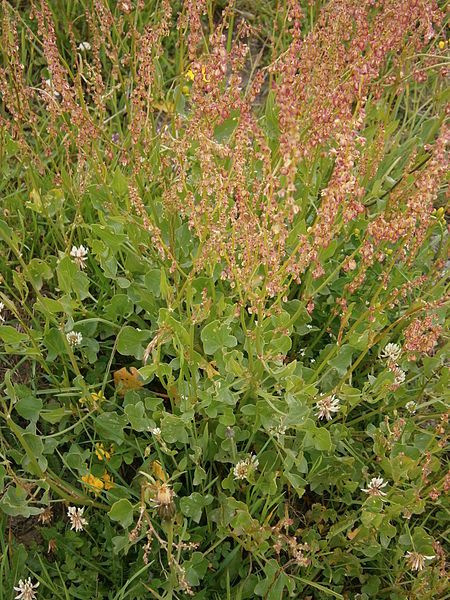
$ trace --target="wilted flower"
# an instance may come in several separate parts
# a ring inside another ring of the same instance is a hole
[[[252,454],[245,459],[238,462],[235,466],[233,470],[234,478],[239,480],[248,479],[249,474],[254,471],[258,468],[259,462],[256,456]]]
[[[3,302],[0,302],[0,322],[4,322],[5,320],[5,318],[3,314],[2,314],[4,310],[5,306]]]
[[[401,348],[398,344],[394,343],[388,343],[380,354],[380,357],[394,363],[397,361],[401,354]]]
[[[340,400],[334,395],[332,395],[321,399],[316,403],[316,407],[319,411],[315,415],[320,419],[326,418],[329,422],[333,417],[332,413],[338,413],[340,406]]]
[[[175,493],[169,484],[157,482],[152,488],[153,495],[152,502],[156,509],[160,518],[167,520],[171,519],[175,513],[175,504],[173,499],[175,495]]]
[[[74,347],[80,345],[82,341],[83,338],[81,333],[73,331],[71,331],[66,334],[66,338],[70,346]]]
[[[14,590],[20,593],[14,598],[17,600],[33,600],[36,596],[36,592],[34,591],[39,585],[39,581],[33,584],[31,578],[26,579],[28,580],[19,580],[18,587],[14,586]]]
[[[428,555],[423,555],[417,552],[406,552],[406,556],[408,565],[412,570],[419,571],[423,570],[425,564],[425,560],[432,560],[434,557],[434,555],[426,556]]]
[[[46,508],[45,508],[42,513],[39,514],[38,519],[39,522],[45,525],[51,522],[53,517],[53,512],[51,507],[50,506]]]
[[[88,521],[83,517],[84,507],[80,508],[73,506],[68,507],[67,515],[71,523],[71,530],[75,529],[76,532],[83,531],[84,526],[88,524]]]
[[[79,247],[73,246],[70,252],[70,255],[73,259],[76,264],[82,269],[86,267],[85,263],[86,263],[88,253],[88,249],[81,245]]]
[[[89,42],[85,41],[83,41],[78,45],[77,49],[81,51],[87,51],[91,50],[91,46]]]
[[[229,426],[228,426],[225,431],[225,436],[229,439],[233,439],[235,435],[235,432],[233,428]]]
[[[362,488],[360,489],[371,496],[386,496],[386,493],[381,490],[387,485],[387,482],[384,482],[383,478],[379,477],[376,477],[371,479],[366,489]]]

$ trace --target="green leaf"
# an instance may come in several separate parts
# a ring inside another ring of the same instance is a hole
[[[217,320],[215,320],[204,327],[201,333],[201,340],[202,340],[205,353],[209,354],[213,354],[220,348],[231,348],[237,345],[237,341],[236,337],[228,333],[229,329],[228,325]]]
[[[188,441],[188,435],[184,421],[178,416],[167,413],[165,413],[161,420],[161,424],[162,436],[166,442],[171,443],[180,442],[186,444]]]
[[[104,314],[105,318],[109,320],[114,322],[121,318],[129,316],[133,311],[134,304],[129,297],[125,294],[116,294],[111,298],[110,302],[106,305]]]
[[[101,438],[114,441],[118,445],[122,444],[124,440],[124,432],[123,430],[127,423],[127,417],[124,415],[119,416],[116,412],[105,412],[96,417],[95,422],[96,431]]]
[[[65,342],[61,331],[55,328],[51,328],[44,336],[44,343],[48,351],[47,358],[48,361],[53,361],[57,357],[67,353],[67,351]]]
[[[108,514],[111,520],[119,522],[122,526],[122,527],[126,528],[133,523],[133,507],[129,500],[125,499],[120,499],[113,504]]]
[[[104,225],[96,224],[92,224],[91,227],[92,232],[99,238],[103,241],[110,250],[115,253],[119,250],[121,246],[127,239],[127,235],[114,230],[114,227],[108,227]]]
[[[56,268],[58,279],[58,283],[59,289],[65,293],[74,293],[82,300],[89,296],[89,280],[87,276],[72,260],[69,256],[66,256],[61,259]]]
[[[2,325],[0,328],[0,339],[2,339],[5,344],[17,344],[28,339],[28,336],[24,333],[17,331],[14,327],[7,325]]]
[[[40,290],[43,284],[43,280],[47,280],[52,278],[53,272],[50,266],[46,263],[40,259],[34,258],[30,262],[27,268],[27,273],[29,277],[31,282],[36,289]]]
[[[326,451],[330,451],[332,448],[332,442],[330,432],[325,427],[320,427],[315,430],[313,434],[314,442],[314,446],[317,450]]]
[[[39,413],[43,406],[42,400],[31,395],[22,398],[16,403],[14,407],[18,414],[25,419],[30,420],[36,421],[39,417]]]
[[[138,401],[137,403],[133,404],[129,404],[123,409],[128,418],[131,426],[133,430],[140,432],[146,431],[151,427],[151,423],[145,415],[144,417],[145,411],[144,405],[142,401]]]
[[[206,496],[197,492],[193,492],[190,496],[181,498],[180,503],[180,507],[183,514],[188,517],[194,520],[194,522],[199,523],[201,518],[202,512],[204,508],[212,503],[213,499],[211,495],[207,494]]]
[[[345,344],[339,350],[337,356],[330,360],[329,359],[329,364],[337,370],[339,376],[343,377],[346,373],[348,368],[352,362],[352,357],[354,350],[352,346]]]
[[[9,516],[22,516],[26,518],[41,513],[41,508],[31,507],[27,504],[28,491],[22,487],[10,485],[0,501],[0,509]]]
[[[124,356],[133,356],[138,360],[142,360],[147,343],[150,341],[152,335],[149,330],[139,330],[129,326],[125,326],[120,332],[117,339],[117,351]]]

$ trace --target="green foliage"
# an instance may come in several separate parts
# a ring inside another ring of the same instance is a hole
[[[355,135],[366,140],[345,167],[362,188],[362,210],[347,220],[343,215],[344,200],[331,220],[334,228],[329,243],[313,245],[298,278],[295,269],[321,218],[327,190],[339,165],[340,135],[325,137],[310,155],[284,157],[286,115],[277,95],[283,77],[276,71],[296,35],[286,2],[206,2],[194,61],[190,55],[180,2],[169,2],[174,12],[162,42],[157,34],[140,55],[141,31],[160,22],[165,2],[147,2],[128,13],[127,2],[51,2],[59,56],[75,96],[59,99],[41,81],[49,78],[49,46],[26,7],[2,4],[3,41],[0,66],[0,124],[1,201],[0,244],[0,600],[13,599],[19,579],[38,581],[37,598],[123,600],[192,598],[234,600],[296,598],[356,600],[432,600],[444,597],[448,478],[445,453],[448,412],[448,227],[443,203],[446,183],[433,180],[433,150],[443,130],[448,93],[440,69],[447,66],[445,35],[438,31],[421,54],[406,35],[402,52],[389,54],[363,105],[351,102],[351,115],[362,118]],[[242,76],[242,95],[230,96],[237,72],[223,71],[211,34],[226,4],[230,9],[223,26],[227,50],[238,49],[243,18],[257,27],[248,32],[250,51],[245,64],[232,54]],[[412,210],[407,201],[419,191],[425,207],[408,238],[388,235]],[[330,2],[304,2],[300,33],[306,37]],[[304,134],[305,149],[315,127],[308,120],[315,106],[304,106],[289,135]],[[27,104],[14,63],[16,44],[33,117],[23,122],[13,109]],[[87,523],[77,532],[68,514],[68,506],[82,508]],[[375,223],[394,214],[380,241],[370,236]],[[153,79],[137,104],[139,76],[149,72]],[[221,185],[237,180],[236,196],[217,197]],[[265,85],[253,96],[249,85],[260,69]],[[100,102],[93,82],[99,61],[103,87]],[[290,200],[295,208],[289,218],[274,218]],[[133,119],[140,106],[146,110],[136,133]],[[95,10],[107,26],[85,17]],[[413,568],[416,553],[424,557],[421,570]],[[414,81],[421,68],[429,75],[426,82]],[[76,46],[89,38],[92,44],[88,52]],[[110,5],[112,21],[97,11]],[[375,260],[364,262],[372,241]],[[269,252],[255,258],[259,241]],[[352,65],[346,65],[343,82],[353,75]],[[260,134],[245,139],[246,126]]]

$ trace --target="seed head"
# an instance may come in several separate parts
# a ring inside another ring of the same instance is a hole
[[[417,552],[406,552],[405,556],[407,560],[408,565],[412,570],[416,571],[420,571],[424,569],[425,565],[425,560],[432,560],[434,557],[434,555],[426,556],[428,555],[423,555]]]

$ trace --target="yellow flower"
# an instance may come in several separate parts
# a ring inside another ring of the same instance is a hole
[[[103,444],[104,443],[96,443],[95,448],[96,446],[95,453],[97,457],[100,461],[104,460],[106,461],[110,460],[111,456],[113,452],[113,447],[111,444],[110,451],[106,450]]]
[[[194,73],[193,73],[192,69],[189,68],[186,72],[185,75],[188,80],[193,81],[195,77]]]
[[[112,477],[105,471],[102,477],[104,484],[104,489],[107,490],[108,490],[114,487],[114,482]]]
[[[440,40],[438,44],[439,49],[443,50],[447,46],[448,42],[447,40]]]
[[[79,399],[79,403],[82,405],[89,405],[95,407],[101,404],[105,399],[105,397],[102,391],[96,393],[95,392],[86,397],[83,397]]]
[[[91,491],[96,494],[100,493],[100,492],[105,486],[104,481],[103,483],[102,479],[96,477],[90,473],[81,477],[82,481],[91,488],[94,488],[89,491]]]
[[[208,83],[211,80],[206,77],[206,68],[203,64],[201,71],[202,71],[202,78],[204,82]]]

